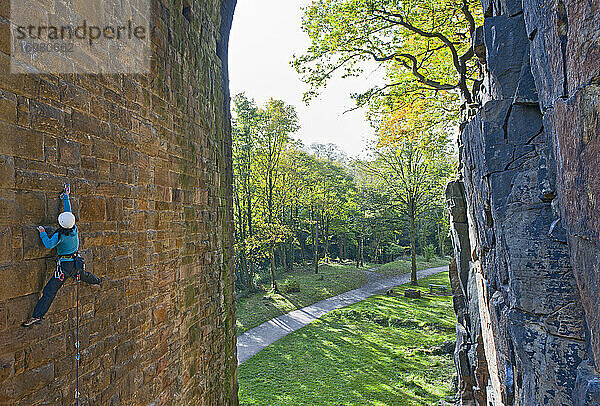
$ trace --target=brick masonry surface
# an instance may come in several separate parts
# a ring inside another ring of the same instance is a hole
[[[231,165],[226,58],[229,24],[220,14],[231,15],[233,5],[227,0],[207,0],[183,3],[179,0],[153,0],[152,63],[149,75],[9,75],[9,1],[0,2],[0,243],[0,405],[73,405],[75,387],[74,340],[76,306],[74,281],[66,282],[41,325],[26,330],[18,325],[30,315],[43,286],[53,273],[55,251],[47,251],[41,244],[35,225],[55,226],[60,207],[58,196],[64,182],[72,184],[72,200],[88,270],[107,279],[101,289],[84,285],[81,289],[81,405],[237,405],[233,272],[231,264]],[[48,1],[40,1],[40,7],[48,7]]]

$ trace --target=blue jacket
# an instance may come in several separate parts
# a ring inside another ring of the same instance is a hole
[[[72,254],[78,251],[79,245],[78,230],[76,226],[73,226],[73,232],[69,235],[62,235],[59,241],[59,233],[56,231],[50,239],[46,232],[41,232],[40,235],[42,241],[46,248],[51,249],[55,247],[57,248],[57,253],[59,256]],[[68,195],[64,194],[63,198],[64,212],[71,212],[71,207]]]

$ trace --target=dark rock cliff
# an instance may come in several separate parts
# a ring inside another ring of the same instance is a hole
[[[461,405],[600,405],[600,303],[597,298],[600,279],[600,93],[600,0],[482,0],[486,21],[473,40],[484,75],[476,112],[461,128],[460,143],[461,178],[449,185],[446,192],[451,218],[455,257],[451,272],[455,308],[458,318],[455,357],[460,384]]]

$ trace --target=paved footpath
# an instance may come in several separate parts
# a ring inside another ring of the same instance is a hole
[[[329,312],[361,301],[382,291],[410,282],[410,273],[397,276],[372,280],[361,287],[321,301],[306,307],[288,313],[270,320],[244,333],[237,338],[237,347],[238,365],[244,362],[265,348],[288,334],[305,326]],[[424,278],[439,273],[448,271],[448,266],[431,268],[418,271],[418,279]]]

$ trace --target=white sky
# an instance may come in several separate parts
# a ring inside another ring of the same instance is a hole
[[[302,140],[307,146],[314,142],[326,143],[331,142],[337,144],[350,156],[355,156],[362,152],[368,140],[374,138],[374,131],[366,121],[364,109],[342,114],[355,105],[349,94],[367,90],[378,77],[380,82],[383,75],[380,71],[366,73],[363,78],[332,79],[319,98],[312,101],[308,107],[302,100],[302,94],[307,88],[289,62],[294,54],[299,55],[305,51],[310,43],[308,38],[300,28],[302,12],[301,8],[309,4],[312,0],[238,0],[231,31],[229,55],[230,86],[232,95],[243,91],[259,105],[263,105],[271,97],[283,100],[297,108],[301,129],[293,136]]]

